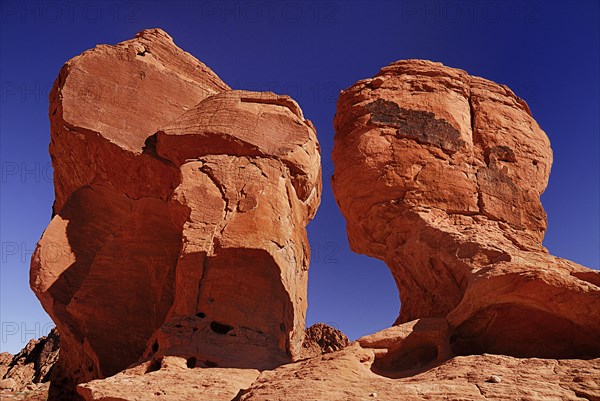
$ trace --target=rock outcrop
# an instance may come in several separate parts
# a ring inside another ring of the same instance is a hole
[[[200,367],[192,367],[184,358],[167,356],[161,359],[157,365],[149,361],[111,377],[101,380],[95,380],[79,385],[77,391],[85,401],[115,400],[124,401],[159,401],[166,400],[189,401],[207,400],[214,401],[228,401],[235,400],[242,390],[248,388],[257,378],[260,372],[255,369],[221,368],[215,367],[209,369]]]
[[[303,350],[302,354],[303,358],[306,358],[318,356],[324,353],[331,353],[342,349],[349,345],[349,340],[345,334],[338,329],[323,323],[316,323],[309,327],[305,331],[305,337],[303,343]]]
[[[56,329],[52,329],[49,334],[36,340],[32,339],[27,344],[21,351],[14,356],[8,353],[4,353],[0,354],[0,378],[2,381],[0,388],[15,391],[21,391],[30,388],[35,388],[39,384],[48,382],[51,378],[52,369],[58,358],[60,341],[60,337]]]
[[[491,354],[460,356],[445,361],[444,352],[449,352],[448,325],[445,320],[431,318],[405,323],[359,339],[343,349],[261,372],[251,369],[195,368],[186,365],[185,359],[167,356],[155,367],[148,362],[104,380],[96,380],[80,385],[78,391],[86,401],[112,400],[141,401],[170,399],[185,400],[243,401],[334,400],[360,400],[375,399],[385,401],[459,400],[470,401],[493,400],[532,400],[539,401],[600,399],[600,359],[586,360],[525,359]]]
[[[432,62],[406,59],[385,67],[373,78],[360,81],[340,94],[335,120],[334,173],[332,180],[335,197],[346,219],[349,241],[354,251],[384,260],[391,270],[400,291],[401,309],[397,324],[424,318],[446,318],[450,325],[451,350],[458,355],[493,353],[521,357],[565,358],[592,358],[600,356],[600,274],[575,263],[549,255],[542,245],[547,220],[539,198],[547,184],[552,161],[549,140],[533,118],[526,103],[505,86]]]
[[[443,362],[431,357],[432,346],[439,345],[443,347],[443,319],[429,319],[406,323],[360,339],[343,350],[302,361],[282,366],[274,370],[262,372],[252,386],[241,393],[240,401],[280,401],[295,400],[314,401],[323,400],[434,401],[455,400],[470,401],[493,400],[499,401],[516,400],[548,401],[563,400],[575,401],[600,399],[600,359],[584,360],[569,359],[563,360],[530,358],[526,359],[491,354],[459,356]],[[414,351],[396,360],[395,370],[382,369],[381,362],[386,360],[385,354],[396,347]]]
[[[291,97],[231,89],[201,62],[177,47],[163,30],[141,31],[134,39],[113,46],[101,45],[70,60],[61,70],[50,95],[51,145],[56,195],[52,219],[32,257],[30,285],[61,332],[59,356],[56,332],[13,358],[0,353],[3,385],[17,391],[19,383],[52,381],[49,400],[123,401],[174,400],[399,400],[555,400],[600,399],[600,273],[550,255],[542,245],[547,220],[539,199],[548,182],[552,158],[549,140],[532,117],[527,105],[506,87],[436,63],[416,60],[398,61],[341,93],[335,120],[333,191],[346,220],[352,250],[385,260],[400,290],[402,310],[394,326],[351,343],[335,328],[320,323],[304,330],[310,250],[305,228],[319,206],[321,191],[320,151],[314,128]]]
[[[159,364],[165,355],[182,357],[190,365],[258,369],[271,368],[300,357],[307,302],[307,276],[310,254],[305,228],[319,206],[321,189],[320,151],[314,128],[291,98],[268,93],[233,91],[199,60],[178,48],[164,31],[154,29],[141,32],[133,39],[114,46],[100,45],[72,59],[61,70],[50,95],[51,145],[55,190],[54,217],[42,237],[31,260],[31,287],[61,331],[61,351],[50,396],[61,400],[73,396],[74,384],[116,374],[140,359]]]

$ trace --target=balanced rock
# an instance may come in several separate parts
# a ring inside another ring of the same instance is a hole
[[[101,45],[74,58],[64,65],[50,94],[51,146],[56,196],[53,218],[38,244],[31,263],[31,287],[61,331],[61,350],[50,398],[72,397],[75,384],[116,374],[138,360],[161,360],[164,355],[177,356],[201,366],[206,365],[242,368],[270,368],[297,358],[301,350],[307,301],[307,275],[310,253],[305,227],[319,206],[321,190],[320,155],[314,127],[303,116],[299,106],[287,96],[231,90],[207,66],[177,47],[165,32],[157,29],[140,32],[136,38],[113,46]]]
[[[333,191],[346,220],[349,240],[354,251],[384,260],[391,270],[400,292],[401,310],[397,324],[424,318],[447,318],[453,353],[464,355],[488,352],[522,357],[589,358],[600,356],[600,274],[575,263],[549,255],[542,245],[547,220],[539,198],[547,184],[552,161],[552,154],[548,138],[533,118],[526,103],[505,86],[429,61],[407,60],[393,63],[383,69],[373,78],[360,81],[340,94],[334,123],[335,130]]]

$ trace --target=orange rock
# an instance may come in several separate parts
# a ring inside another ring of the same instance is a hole
[[[339,330],[333,327],[323,323],[316,323],[306,329],[304,341],[302,345],[303,347],[302,358],[308,358],[318,356],[324,353],[330,353],[345,348],[349,343],[347,336]]]
[[[403,375],[391,376],[375,368],[376,350],[355,343],[341,351],[282,366],[274,370],[262,372],[256,381],[241,396],[240,401],[336,400],[424,401],[462,400],[467,401],[496,400],[524,400],[547,401],[561,400],[578,401],[582,399],[595,400],[600,399],[600,359],[586,360],[523,359],[498,355],[481,355],[459,356],[445,362],[414,369]],[[500,384],[489,380],[493,375],[501,379]]]
[[[298,105],[287,96],[231,90],[209,68],[177,47],[164,31],[144,30],[133,39],[114,46],[99,46],[72,59],[62,69],[51,93],[51,153],[55,174],[56,198],[53,217],[31,260],[31,287],[62,333],[61,351],[50,398],[63,399],[73,395],[74,384],[116,374],[141,358],[159,360],[165,355],[196,359],[200,364],[242,368],[271,368],[299,357],[303,340],[307,297],[307,275],[310,253],[305,227],[319,206],[321,190],[320,154],[314,126],[304,118]]]
[[[30,340],[22,350],[14,356],[8,353],[0,353],[0,380],[13,381],[14,383],[11,389],[17,391],[24,391],[30,388],[37,388],[50,380],[52,369],[58,357],[59,349],[60,337],[56,329],[52,329],[48,335],[35,340]]]
[[[153,401],[166,400],[189,401],[205,400],[218,401],[229,401],[233,399],[244,389],[248,388],[256,379],[260,372],[254,369],[220,368],[205,369],[198,367],[191,366],[189,362],[179,357],[164,357],[155,367],[148,362],[124,371],[112,377],[102,380],[95,380],[78,386],[77,392],[85,401],[104,400],[136,401]]]
[[[506,87],[438,63],[407,59],[385,67],[373,78],[360,81],[340,94],[335,120],[334,175],[332,183],[335,196],[346,219],[349,239],[353,250],[384,260],[390,268],[400,291],[401,311],[397,324],[423,317],[449,319],[453,351],[460,354],[491,352],[521,357],[588,358],[600,356],[600,275],[593,270],[549,255],[541,243],[546,227],[546,217],[539,198],[547,184],[553,158],[548,139],[532,117],[526,104]]]

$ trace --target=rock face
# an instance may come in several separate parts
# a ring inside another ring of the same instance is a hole
[[[260,372],[255,369],[221,368],[213,368],[209,369],[190,366],[184,358],[167,356],[163,358],[156,366],[151,362],[146,362],[104,380],[95,380],[78,386],[77,391],[85,401],[113,400],[126,401],[157,401],[166,400],[189,401],[229,401],[234,400],[241,390],[249,387],[256,379]]]
[[[18,391],[20,383],[52,379],[49,400],[123,401],[172,400],[398,400],[555,400],[600,399],[600,274],[575,263],[549,255],[541,244],[547,222],[539,197],[547,185],[552,159],[548,138],[533,119],[526,104],[505,87],[437,63],[414,60],[396,62],[341,93],[336,114],[333,191],[348,224],[348,234],[353,250],[385,260],[401,291],[402,311],[394,326],[349,344],[345,334],[321,323],[304,330],[310,252],[305,228],[316,212],[321,196],[320,152],[314,127],[291,98],[274,94],[232,90],[206,66],[177,47],[165,32],[154,28],[115,46],[100,45],[65,63],[50,95],[51,145],[56,195],[53,218],[32,256],[31,286],[61,331],[60,356],[55,331],[41,343],[31,343],[15,358],[1,354],[2,387]]]
[[[383,69],[373,78],[360,81],[340,94],[335,120],[334,175],[332,182],[335,197],[346,219],[349,241],[354,251],[384,260],[391,270],[400,291],[401,311],[397,324],[424,318],[448,318],[452,351],[459,356],[487,352],[522,357],[591,358],[600,356],[600,274],[575,263],[549,255],[541,243],[546,227],[546,217],[539,198],[547,185],[552,159],[549,141],[533,118],[526,104],[505,86],[432,62],[416,60],[395,62]]]
[[[340,350],[349,345],[349,341],[346,335],[339,330],[324,323],[316,323],[305,330],[305,336],[303,344],[303,357],[306,358],[318,356],[324,353],[329,353]]]
[[[32,257],[30,285],[62,333],[61,350],[50,398],[65,399],[73,395],[74,384],[118,373],[141,358],[158,362],[166,355],[180,357],[194,365],[245,368],[271,368],[299,357],[304,334],[307,280],[310,253],[305,228],[319,206],[321,190],[320,153],[313,124],[304,119],[299,106],[287,96],[231,90],[208,67],[177,47],[165,32],[157,29],[142,31],[133,39],[114,46],[101,45],[72,59],[61,70],[50,95],[51,145],[56,196],[53,218]]]
[[[50,380],[53,367],[58,358],[60,341],[60,337],[56,329],[52,329],[48,336],[42,337],[37,340],[30,340],[27,344],[20,352],[13,356],[7,353],[0,354],[0,378],[4,384],[0,387],[16,391],[21,391],[32,385],[46,382]]]
[[[500,401],[515,400],[526,400],[545,401],[568,400],[576,401],[600,399],[600,359],[587,360],[520,359],[506,356],[485,354],[456,357],[448,361],[424,367],[415,365],[413,369],[403,375],[389,375],[387,371],[382,373],[376,366],[377,349],[362,346],[357,342],[341,351],[286,365],[271,371],[263,371],[250,388],[243,392],[240,401],[284,401],[295,399],[310,401],[335,400],[421,401],[426,400],[436,401],[453,400],[471,401],[492,400]],[[489,379],[493,376],[499,376],[500,384]]]
[[[445,361],[441,354],[449,351],[448,325],[444,318],[431,318],[405,323],[359,339],[343,349],[279,367],[273,370],[202,368],[189,366],[183,358],[165,357],[157,365],[147,362],[105,380],[95,380],[78,386],[78,391],[86,401],[106,401],[111,400],[138,401],[172,399],[181,400],[247,401],[330,400],[361,400],[374,399],[386,401],[459,400],[469,401],[492,400],[531,400],[540,401],[600,399],[600,359],[586,360],[524,359],[491,354],[462,356]],[[435,357],[434,350],[440,350],[440,358]]]

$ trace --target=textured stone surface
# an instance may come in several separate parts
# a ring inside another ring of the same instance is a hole
[[[479,401],[484,400],[521,401],[600,400],[600,358],[587,361],[578,360],[524,359],[488,354],[456,357],[446,362],[411,372],[408,376],[389,377],[379,374],[373,368],[375,353],[373,349],[361,347],[356,343],[340,351],[280,367],[272,371],[262,372],[258,379],[241,397],[241,401],[272,401],[303,400],[308,401],[331,400],[348,400],[419,401],[428,400],[439,401],[446,400]],[[501,383],[494,383],[489,380],[492,375],[500,377]]]
[[[258,377],[259,371],[254,369],[220,368],[207,369],[190,367],[185,359],[177,357],[164,357],[157,366],[151,366],[150,362],[126,370],[112,377],[102,380],[95,380],[78,386],[78,393],[87,401],[157,401],[161,400],[194,401],[232,401],[242,389],[248,388]]]
[[[386,329],[371,335],[366,336],[356,340],[362,347],[373,349],[375,358],[371,369],[381,375],[393,377],[400,375],[406,376],[416,369],[428,366],[437,362],[443,362],[453,356],[450,346],[449,328],[446,319],[434,318],[424,318]]]
[[[324,353],[328,353],[340,350],[348,346],[349,341],[346,335],[339,330],[324,323],[316,323],[309,327],[305,331],[305,337],[302,345],[303,349],[301,354],[303,358],[315,357]]]
[[[7,352],[4,352],[0,353],[0,379],[3,379],[5,374],[8,370],[8,368],[13,359],[13,355]]]
[[[166,323],[153,337],[146,356],[157,358],[167,355],[193,356],[211,366],[246,368],[270,368],[298,357],[301,351],[307,302],[307,275],[310,253],[304,226],[314,214],[320,199],[320,161],[314,128],[305,122],[297,105],[288,97],[242,91],[232,91],[210,97],[157,133],[156,153],[180,168],[183,182],[174,190],[171,213],[183,226],[183,245],[177,266],[175,299]]]
[[[20,352],[13,356],[7,353],[0,354],[0,364],[2,368],[0,379],[5,380],[11,380],[15,383],[11,386],[12,390],[19,391],[23,390],[32,384],[37,384],[46,382],[50,380],[53,367],[58,358],[60,341],[60,337],[56,329],[52,329],[49,334],[36,340],[32,339],[27,344]]]
[[[62,399],[73,395],[74,384],[116,374],[138,360],[159,361],[164,355],[196,358],[198,366],[268,368],[296,359],[301,350],[307,301],[306,290],[310,252],[305,227],[319,206],[321,190],[320,153],[313,125],[304,118],[298,105],[287,96],[231,90],[209,68],[177,47],[166,33],[157,29],[142,31],[136,38],[113,46],[100,45],[65,63],[50,94],[51,145],[56,195],[53,218],[43,235],[32,258],[30,285],[63,334],[60,358],[50,398]]]
[[[340,94],[335,118],[334,175],[332,183],[337,201],[346,219],[349,241],[354,251],[382,259],[390,268],[400,291],[401,311],[397,324],[423,317],[448,318],[453,352],[460,354],[491,352],[521,357],[590,358],[600,356],[600,274],[570,261],[551,256],[541,244],[547,221],[539,198],[547,184],[553,155],[547,137],[532,117],[526,104],[505,86],[436,63],[419,60],[405,60],[386,66],[373,78],[360,81]]]
[[[600,359],[586,360],[526,359],[487,354],[454,357],[449,359],[448,325],[444,319],[430,319],[409,322],[363,337],[341,350],[320,355],[261,372],[251,369],[195,367],[195,362],[177,357],[165,357],[160,360],[149,361],[104,380],[95,380],[78,386],[78,391],[86,401],[134,401],[167,399],[196,400],[286,401],[291,400],[342,400],[355,401],[375,398],[388,401],[457,400],[473,401],[486,400],[521,401],[600,400]]]

